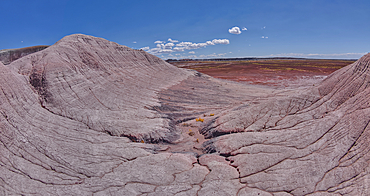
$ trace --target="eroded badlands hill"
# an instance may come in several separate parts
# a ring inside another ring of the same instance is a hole
[[[50,46],[42,45],[41,45],[39,46],[35,46],[23,48],[13,49],[8,49],[0,50],[0,62],[1,62],[5,65],[9,64],[14,61],[29,54],[31,54],[42,50]]]
[[[367,195],[370,191],[369,158],[370,131],[368,125],[370,119],[369,76],[370,54],[364,56],[355,63],[335,72],[318,85],[300,89],[276,90],[220,80],[193,71],[177,68],[143,51],[134,50],[100,38],[78,34],[66,37],[46,49],[19,59],[8,65],[0,64],[0,142],[0,195],[7,195],[275,195]]]

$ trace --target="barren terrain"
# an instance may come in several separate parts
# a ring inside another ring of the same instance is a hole
[[[255,66],[252,70],[261,74],[261,81],[257,78],[245,79],[252,84],[218,79],[194,70],[179,68],[141,50],[135,50],[101,38],[79,34],[65,37],[46,49],[20,58],[7,65],[0,63],[0,195],[138,195],[147,196],[162,195],[191,196],[231,195],[246,196],[254,195],[267,196],[309,195],[313,196],[370,195],[370,87],[370,54],[365,55],[357,61],[340,69],[346,62],[331,65],[328,69],[302,65],[286,64],[282,61],[250,62]],[[316,75],[326,75],[324,80],[315,80],[315,85],[298,84],[300,88],[274,88],[270,86],[253,85],[258,82],[276,84],[267,80],[272,68],[277,72],[291,68],[288,76],[311,71]],[[240,77],[241,73],[234,71],[246,66],[237,64],[225,73]],[[263,66],[256,63],[263,63],[270,66]],[[219,77],[223,77],[219,70]]]
[[[213,77],[251,84],[265,85],[279,87],[311,85],[323,79],[330,74],[338,69],[342,68],[356,61],[353,60],[337,60],[315,59],[266,59],[262,60],[219,61],[206,60],[200,61],[193,60],[187,61],[172,61],[170,63],[178,67],[197,70],[202,73],[209,75]]]
[[[5,65],[9,64],[14,61],[24,56],[43,50],[50,46],[45,45],[41,45],[39,46],[35,46],[23,48],[13,49],[8,49],[0,50],[0,62],[1,62]]]

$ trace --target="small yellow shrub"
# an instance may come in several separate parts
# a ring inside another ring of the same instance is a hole
[[[204,119],[200,118],[196,119],[197,122],[201,121],[199,122],[204,122]]]

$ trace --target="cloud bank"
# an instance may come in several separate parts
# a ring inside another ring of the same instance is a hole
[[[164,54],[168,54],[174,52],[182,52],[186,50],[192,50],[201,48],[205,48],[206,46],[210,46],[220,44],[228,44],[230,43],[228,39],[214,39],[211,41],[207,41],[203,43],[183,42],[182,42],[175,44],[173,43],[180,42],[177,40],[173,40],[170,38],[167,40],[170,42],[166,43],[162,41],[157,41],[153,42],[157,44],[155,48],[150,48],[149,46],[141,48],[143,50],[155,55]]]

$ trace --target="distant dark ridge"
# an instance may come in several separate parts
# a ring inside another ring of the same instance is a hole
[[[50,47],[46,45],[38,45],[40,46],[35,46],[22,48],[14,49],[8,49],[0,50],[0,61],[5,65],[9,64],[14,61],[29,54],[31,54],[42,50],[48,47]]]
[[[340,60],[351,61],[355,61],[359,59],[321,59],[303,58],[284,57],[271,57],[263,58],[251,57],[247,57],[245,58],[223,58],[205,59],[167,59],[166,62],[174,62],[193,61],[243,61],[262,60]]]

